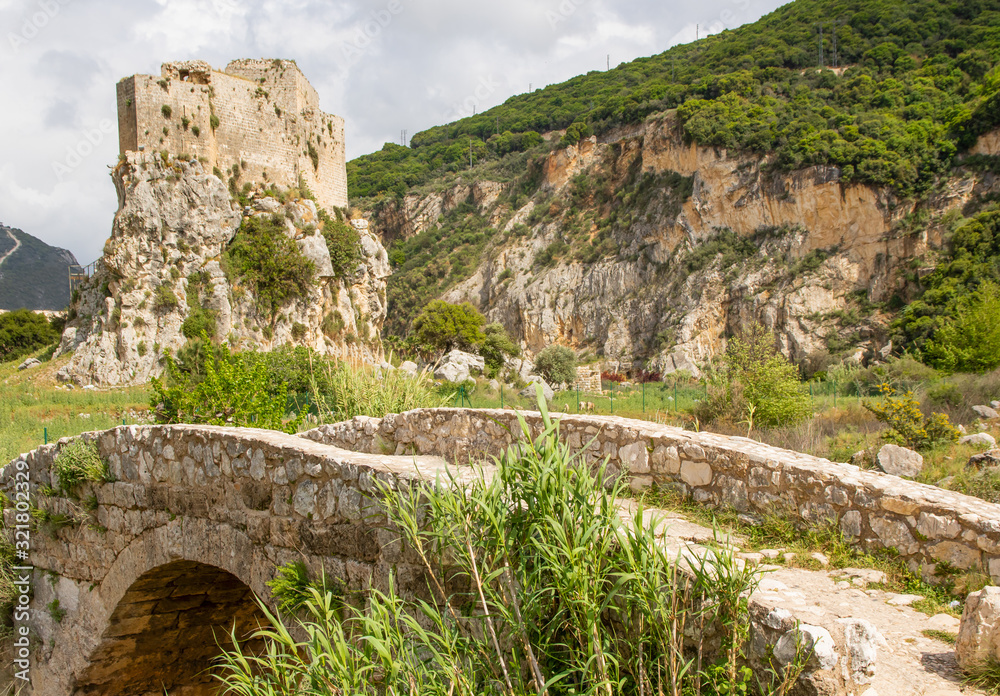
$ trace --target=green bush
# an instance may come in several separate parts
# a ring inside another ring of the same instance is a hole
[[[576,370],[577,360],[575,352],[571,349],[564,346],[550,345],[538,353],[534,358],[535,372],[549,383],[555,385],[574,382],[576,378]]]
[[[702,408],[702,414],[711,419],[722,417],[734,423],[746,423],[749,431],[758,426],[769,427],[793,425],[812,415],[808,393],[799,379],[798,369],[778,351],[773,334],[756,321],[743,331],[729,339],[721,370],[714,380],[715,384],[709,399]]]
[[[520,357],[521,349],[510,337],[502,325],[498,323],[492,323],[485,326],[484,331],[484,338],[478,349],[479,354],[484,358],[490,376],[495,376],[503,366],[507,357]]]
[[[485,337],[482,328],[485,323],[485,319],[476,308],[469,303],[453,304],[440,300],[433,300],[423,309],[414,321],[413,332],[416,340],[428,351],[445,352],[454,348],[469,350],[482,343]]]
[[[171,287],[167,283],[157,286],[154,296],[154,308],[159,312],[171,311],[177,308],[180,303],[178,298]]]
[[[192,309],[184,320],[181,326],[182,334],[189,339],[195,339],[204,335],[211,339],[216,338],[217,330],[217,311],[204,308],[200,306]]]
[[[56,326],[42,315],[25,309],[0,314],[0,362],[12,361],[52,344],[59,340],[61,333],[56,330]]]
[[[924,353],[930,363],[944,370],[966,372],[985,373],[1000,366],[1000,285],[990,280],[983,282],[975,292],[959,301],[955,315],[945,320],[926,345]]]
[[[958,439],[960,434],[958,430],[952,426],[947,415],[936,412],[925,418],[913,393],[908,391],[898,397],[896,390],[884,383],[880,389],[884,399],[879,403],[865,402],[864,407],[889,428],[884,438],[893,442],[918,450],[925,450],[941,442],[952,442]]]
[[[168,105],[165,104],[161,106],[161,112],[164,118],[171,119],[172,112],[172,108]]]
[[[311,286],[315,271],[313,263],[302,254],[295,242],[285,234],[285,223],[282,217],[276,215],[269,217],[249,217],[244,220],[238,232],[223,255],[223,266],[231,282],[245,285],[253,297],[258,311],[270,319],[272,326],[281,309],[294,300],[306,297]]]
[[[199,382],[191,370],[180,369],[171,357],[167,359],[167,375],[165,381],[155,378],[150,382],[153,392],[150,403],[158,423],[185,423],[255,427],[295,433],[306,414],[301,412],[286,419],[287,387],[283,384],[276,388],[271,387],[265,363],[252,354],[233,354],[224,346],[212,348],[209,344],[205,349],[202,367],[204,373]]]
[[[332,219],[323,211],[320,217],[324,218],[322,231],[330,256],[335,278],[342,279],[350,277],[354,272],[362,258],[360,239],[360,234],[353,226],[343,221]]]

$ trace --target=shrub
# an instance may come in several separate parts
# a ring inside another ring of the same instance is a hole
[[[164,118],[171,119],[172,112],[172,108],[168,105],[165,104],[161,106],[161,112]]]
[[[154,308],[158,311],[171,311],[175,309],[179,306],[179,300],[170,286],[164,283],[158,286],[154,294]]]
[[[573,383],[576,379],[576,370],[577,360],[575,352],[568,347],[556,345],[550,345],[538,353],[534,358],[535,371],[551,384]]]
[[[984,281],[972,295],[959,302],[957,311],[953,318],[946,319],[927,344],[924,353],[930,363],[944,370],[983,373],[1000,366],[1000,285],[991,281]]]
[[[346,325],[342,315],[338,310],[335,310],[325,315],[321,325],[321,329],[326,336],[330,338],[336,338],[342,333]]]
[[[482,329],[485,319],[479,311],[469,303],[453,304],[440,300],[433,300],[423,309],[414,321],[414,335],[417,341],[428,350],[445,352],[453,348],[469,350],[486,339]]]
[[[353,226],[345,222],[329,218],[324,211],[321,217],[325,217],[322,231],[330,256],[335,278],[342,279],[350,277],[354,272],[362,258],[360,239],[360,234]]]
[[[216,338],[217,330],[217,311],[198,306],[192,308],[188,315],[184,320],[181,326],[182,334],[189,339],[196,339],[202,336],[206,336],[210,340]]]
[[[189,118],[187,116],[183,116],[182,119],[182,126],[186,131],[189,127],[191,122]]]
[[[898,397],[896,390],[884,383],[880,388],[883,398],[881,403],[876,404],[868,402],[863,406],[890,429],[884,438],[914,449],[927,449],[940,442],[948,442],[957,440],[960,432],[952,426],[946,414],[934,413],[925,418],[913,393],[908,391]]]
[[[78,438],[59,450],[54,463],[54,470],[58,477],[60,489],[68,495],[73,495],[78,486],[86,482],[102,482],[111,480],[110,472],[105,461],[100,457],[96,443]]]
[[[42,315],[25,309],[20,309],[0,314],[0,362],[15,360],[23,356],[40,349],[59,340],[61,334],[56,331],[55,325]]]
[[[269,317],[273,325],[280,310],[294,299],[306,297],[311,286],[315,271],[313,263],[302,254],[296,243],[285,234],[285,222],[280,216],[246,218],[223,256],[223,265],[229,278],[247,285],[255,301],[258,311]]]
[[[300,341],[306,336],[307,332],[307,326],[299,322],[295,322],[292,327],[291,333],[292,337],[295,341]]]
[[[614,382],[619,384],[623,382],[627,379],[624,374],[618,373],[611,371],[602,371],[601,375],[601,379],[604,381]]]
[[[220,125],[220,119],[216,114],[212,113],[209,120],[210,126],[213,131],[217,130]]]
[[[503,366],[507,357],[520,357],[521,349],[510,337],[502,325],[498,323],[492,323],[485,326],[484,331],[484,338],[479,347],[479,353],[484,359],[490,375],[495,376]]]
[[[195,136],[196,137],[200,137],[200,129],[198,126],[194,126],[190,129]]]
[[[436,393],[426,372],[411,374],[401,370],[389,370],[384,373],[377,369],[367,366],[352,366],[346,363],[326,364],[324,380],[328,386],[322,390],[316,389],[313,395],[321,419],[327,422],[339,422],[363,415],[380,418],[391,413],[400,413],[418,408],[443,407],[453,398],[450,394],[442,395]]]
[[[717,377],[714,391],[702,412],[710,418],[722,416],[734,422],[746,422],[750,431],[755,426],[771,427],[796,424],[811,415],[809,397],[800,381],[797,368],[777,350],[773,334],[756,322],[729,340],[721,371]]]
[[[287,387],[283,384],[276,388],[270,388],[266,365],[253,354],[233,354],[224,346],[204,346],[203,377],[198,383],[191,372],[180,369],[173,359],[167,358],[167,376],[165,381],[155,378],[150,382],[153,392],[150,403],[158,423],[185,423],[255,427],[295,433],[305,414],[301,412],[286,421]]]

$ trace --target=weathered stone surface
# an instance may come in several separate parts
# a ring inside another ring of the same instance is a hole
[[[923,457],[918,453],[903,447],[887,444],[880,449],[876,458],[878,467],[885,473],[897,476],[913,478],[919,474],[923,466]]]
[[[40,360],[32,357],[31,356],[18,365],[17,369],[20,371],[37,367],[42,364]]]
[[[454,349],[443,357],[434,373],[434,378],[454,383],[460,383],[470,379],[474,372],[480,374],[485,368],[485,360],[480,356]]]
[[[993,466],[1000,466],[1000,449],[994,449],[984,453],[973,455],[967,464],[967,466],[978,468]]]
[[[811,654],[809,662],[819,669],[826,670],[833,669],[837,664],[839,658],[834,640],[828,631],[824,628],[803,623],[785,633],[774,647],[774,656],[783,665],[791,664],[800,650],[807,654]]]
[[[871,622],[861,619],[851,619],[838,619],[844,631],[845,647],[843,659],[845,677],[851,682],[857,685],[870,683],[875,675],[879,646],[885,646],[886,642],[877,629]]]
[[[982,405],[977,405],[972,407],[973,411],[982,419],[994,419],[1000,417],[1000,414],[994,407]]]
[[[523,397],[533,399],[537,398],[535,386],[537,384],[541,386],[543,396],[546,401],[550,401],[554,398],[555,394],[554,390],[546,383],[544,379],[536,375],[531,375],[527,378],[528,386],[519,393]]]
[[[417,364],[411,361],[405,361],[401,364],[399,369],[410,374],[418,374],[419,368]]]
[[[965,671],[992,661],[1000,660],[1000,587],[988,586],[977,592],[972,593],[967,597],[955,646],[955,650],[959,665]]]
[[[959,439],[959,444],[968,444],[988,447],[992,448],[996,446],[996,439],[991,435],[987,433],[975,433],[975,434],[964,436]]]

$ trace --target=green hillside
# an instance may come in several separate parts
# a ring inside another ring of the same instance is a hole
[[[787,170],[820,163],[842,167],[842,179],[890,187],[905,197],[926,191],[978,135],[1000,123],[1000,0],[796,0],[754,23],[602,72],[595,72],[527,94],[518,95],[481,114],[415,134],[409,148],[387,143],[381,151],[348,162],[349,192],[353,200],[401,194],[436,177],[468,166],[470,143],[477,162],[500,158],[537,146],[539,133],[568,127],[567,141],[641,120],[653,112],[676,109],[688,137],[700,143],[774,154],[774,166]],[[845,70],[817,70],[819,47],[817,23],[824,22],[824,66],[834,65],[832,21],[838,19],[836,60]]]
[[[0,264],[0,309],[63,310],[68,306],[70,298],[68,279],[68,266],[77,262],[73,254],[64,249],[53,247],[25,232],[0,225],[0,259],[15,247],[10,235],[14,235],[21,245]]]

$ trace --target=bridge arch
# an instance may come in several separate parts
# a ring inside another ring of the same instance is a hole
[[[229,635],[232,630],[243,641],[266,621],[250,588],[233,574],[214,566],[194,561],[176,560],[145,572],[130,586],[113,612],[96,650],[89,656],[87,669],[77,678],[74,693],[80,696],[142,696],[167,693],[177,696],[212,696],[219,688],[211,672],[220,647],[230,647]]]

